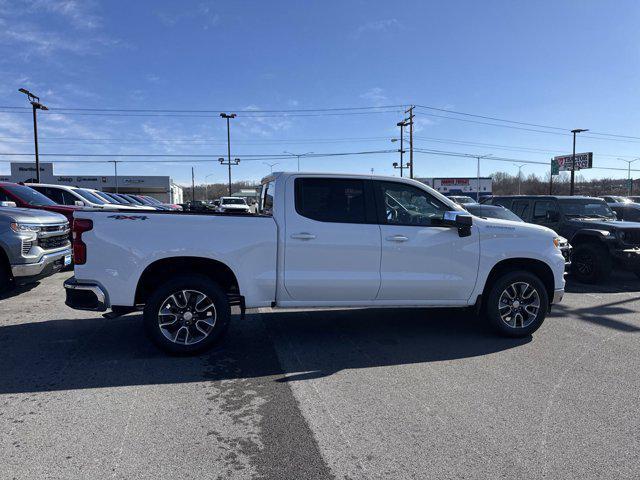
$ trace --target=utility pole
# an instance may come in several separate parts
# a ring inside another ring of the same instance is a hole
[[[413,146],[413,134],[414,116],[413,111],[415,107],[412,105],[409,109],[404,112],[409,114],[408,121],[409,127],[409,131],[410,159],[409,166],[410,178],[413,179],[414,177],[414,169]]]
[[[553,164],[554,160],[553,159],[551,160],[550,173],[549,194],[550,196],[554,193],[552,193],[553,189]]]
[[[224,113],[220,113],[220,116],[226,120],[227,125],[228,155],[228,159],[225,164],[224,159],[219,159],[221,164],[228,166],[228,193],[230,197],[232,193],[231,180],[231,166],[239,164],[239,159],[235,159],[235,163],[232,163],[231,159],[230,140],[230,119],[235,118],[237,114],[233,113],[229,114]]]
[[[35,159],[36,179],[36,183],[40,183],[40,168],[38,146],[37,123],[37,116],[36,111],[41,110],[45,111],[49,108],[40,103],[39,97],[30,92],[24,88],[20,88],[19,92],[27,95],[28,100],[32,106],[34,134]]]
[[[214,175],[214,173],[210,174],[205,176],[205,194],[206,200],[209,200],[208,195],[208,185],[207,180],[209,177]]]
[[[573,144],[572,163],[571,167],[570,188],[570,196],[574,196],[574,188],[575,168],[575,164],[576,142],[576,134],[579,133],[588,131],[588,129],[575,129],[570,132],[573,134]]]
[[[194,172],[194,168],[192,165],[191,169],[192,177],[192,202],[195,202],[195,181]]]
[[[631,177],[631,164],[639,160],[640,160],[640,158],[637,158],[632,160],[628,160],[620,158],[617,159],[622,161],[627,162],[628,166],[628,194],[630,197],[633,193],[633,183]]]
[[[118,193],[118,177],[117,164],[120,162],[117,160],[111,160],[110,163],[111,161],[114,165],[114,171],[115,189],[115,193]]]
[[[404,128],[407,124],[406,120],[402,120],[404,121],[398,122],[396,126],[400,127],[400,146],[399,150],[400,156],[400,163],[394,162],[393,164],[393,168],[400,169],[400,176],[403,177],[403,171],[405,167],[403,160],[404,149],[403,146],[403,134]],[[397,139],[392,139],[391,142],[397,141]]]

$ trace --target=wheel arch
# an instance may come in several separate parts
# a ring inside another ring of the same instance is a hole
[[[238,280],[232,269],[224,263],[210,258],[184,256],[159,259],[148,265],[142,273],[138,281],[135,294],[135,305],[144,304],[153,290],[167,280],[180,275],[198,274],[206,276],[219,285],[228,295],[240,295],[240,289]]]
[[[489,274],[486,280],[482,295],[482,299],[486,299],[491,285],[503,274],[513,271],[522,270],[533,274],[537,276],[543,284],[548,295],[549,303],[553,299],[555,291],[555,283],[553,271],[549,265],[543,261],[531,258],[509,258],[501,261],[494,265]]]

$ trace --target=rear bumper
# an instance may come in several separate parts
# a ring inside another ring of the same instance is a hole
[[[71,256],[71,248],[66,248],[47,254],[43,254],[37,262],[24,264],[16,264],[11,266],[12,275],[17,283],[21,283],[45,277],[54,273],[60,270],[64,267],[64,260],[66,256]]]
[[[65,304],[71,308],[79,310],[98,311],[107,311],[107,295],[101,286],[95,283],[82,283],[77,281],[74,276],[64,281],[64,286],[66,294]]]

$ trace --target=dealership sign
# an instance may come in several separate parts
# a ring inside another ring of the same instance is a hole
[[[587,153],[581,153],[575,154],[575,166],[573,169],[572,166],[574,155],[569,155],[557,156],[552,161],[552,171],[565,171],[578,170],[592,168],[593,159],[593,155],[592,151]]]

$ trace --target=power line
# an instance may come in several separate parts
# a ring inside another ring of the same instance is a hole
[[[380,106],[344,107],[322,108],[281,109],[277,110],[259,109],[234,108],[206,109],[195,110],[193,109],[142,109],[120,108],[88,108],[66,107],[51,107],[57,110],[74,111],[92,111],[99,112],[103,111],[151,113],[151,112],[172,113],[213,113],[218,114],[222,111],[236,111],[274,113],[303,112],[323,112],[346,111],[371,110],[398,108],[405,108],[405,105],[383,105]],[[29,107],[18,106],[0,106],[0,109],[7,109],[24,110]]]

